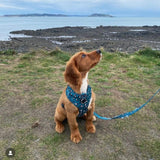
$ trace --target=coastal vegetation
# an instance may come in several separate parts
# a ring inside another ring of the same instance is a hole
[[[85,121],[78,118],[80,131],[84,139],[80,144],[76,145],[71,142],[69,138],[69,130],[67,122],[64,122],[66,130],[63,134],[57,134],[54,129],[54,111],[60,95],[66,85],[63,76],[66,63],[73,54],[67,53],[57,48],[58,49],[52,51],[38,50],[26,53],[19,53],[13,50],[0,51],[0,131],[0,159],[7,160],[5,153],[7,148],[14,148],[16,152],[15,159],[19,160],[44,159],[51,159],[56,160],[63,159],[67,160],[74,159],[92,160],[121,159],[141,159],[145,160],[152,159],[159,159],[160,155],[160,141],[159,137],[160,127],[160,110],[159,106],[160,102],[160,93],[143,109],[134,115],[128,118],[110,121],[105,121],[97,119],[95,123],[97,130],[96,134],[88,134],[85,130]],[[103,51],[103,57],[100,63],[89,72],[89,82],[96,95],[96,106],[95,111],[102,116],[111,117],[132,110],[146,102],[160,86],[160,51],[153,50],[149,48],[146,48],[137,52],[130,54],[118,52],[114,53]],[[38,125],[32,128],[36,121]]]

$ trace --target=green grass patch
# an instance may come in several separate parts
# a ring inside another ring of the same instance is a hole
[[[55,59],[61,62],[67,62],[69,60],[70,56],[69,54],[65,53],[58,49],[55,50],[49,53],[49,55],[55,57]]]
[[[14,158],[18,160],[28,160],[30,156],[29,153],[29,146],[32,142],[32,141],[36,140],[37,137],[33,135],[34,134],[30,131],[32,130],[27,129],[23,130],[25,129],[22,129],[18,130],[16,134],[17,136],[17,140],[15,141],[14,142],[11,147],[14,148],[15,152],[15,156]],[[8,158],[6,157],[5,159],[7,160]]]
[[[101,107],[110,106],[111,104],[111,98],[108,96],[103,96],[99,97],[96,101],[96,105],[97,107]]]
[[[32,53],[27,53],[23,55],[22,56],[20,59],[22,61],[29,61],[34,60],[35,52],[30,52]]]
[[[12,50],[8,49],[10,50],[0,51],[0,55],[16,55],[18,53],[14,50]]]
[[[141,152],[141,155],[142,153],[144,157],[150,159],[159,159],[160,155],[160,140],[158,139],[152,139],[148,140],[146,139],[142,139],[138,141],[137,140],[136,145]]]
[[[31,104],[33,108],[37,108],[38,106],[38,108],[42,106],[43,105],[45,105],[51,102],[53,100],[51,98],[47,97],[44,96],[44,97],[39,98],[38,96],[37,98],[35,97],[31,102]]]
[[[56,133],[54,135],[50,135],[43,139],[43,143],[47,145],[55,147],[61,143],[64,139],[63,135]]]
[[[148,56],[155,57],[156,58],[160,58],[160,51],[154,50],[153,50],[150,48],[145,48],[144,50],[140,50],[138,53],[139,55]]]
[[[42,145],[48,146],[46,147],[50,149],[50,153],[49,151],[48,155],[46,155],[46,158],[55,159],[58,157],[58,154],[64,154],[64,151],[63,153],[59,153],[59,151],[58,146],[62,143],[64,142],[64,138],[63,135],[56,133],[53,135],[54,134],[46,136],[42,141]],[[65,154],[66,156],[66,153]]]

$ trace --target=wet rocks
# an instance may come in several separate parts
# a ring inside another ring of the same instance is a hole
[[[15,34],[23,34],[31,37],[14,37],[9,41],[0,41],[0,50],[14,49],[19,52],[27,52],[31,50],[41,49],[45,49],[50,50],[55,49],[55,47],[60,47],[62,50],[74,53],[78,51],[81,48],[88,50],[92,50],[101,47],[108,51],[113,52],[117,51],[124,52],[132,53],[140,49],[144,48],[144,46],[149,47],[160,50],[160,26],[154,26],[132,27],[128,27],[106,26],[100,26],[95,28],[85,27],[64,27],[60,28],[42,29],[34,31],[35,30],[28,30],[14,31],[10,33]]]

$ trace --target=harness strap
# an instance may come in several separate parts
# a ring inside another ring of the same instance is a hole
[[[77,93],[68,85],[66,89],[66,95],[69,101],[77,107],[79,111],[79,113],[78,117],[80,117],[84,115],[88,110],[88,107],[91,99],[92,93],[91,88],[88,84],[87,91],[87,93],[83,94],[85,93],[79,94]],[[63,109],[64,108],[65,110],[63,102],[61,105]]]

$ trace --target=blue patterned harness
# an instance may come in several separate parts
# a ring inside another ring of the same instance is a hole
[[[66,89],[66,95],[70,102],[76,106],[79,110],[79,114],[78,117],[80,117],[84,115],[88,110],[88,108],[91,98],[92,94],[91,92],[91,88],[88,84],[87,93],[85,94],[78,94],[75,92],[74,92],[72,88],[68,85]],[[62,104],[62,107],[64,107],[64,104]]]

